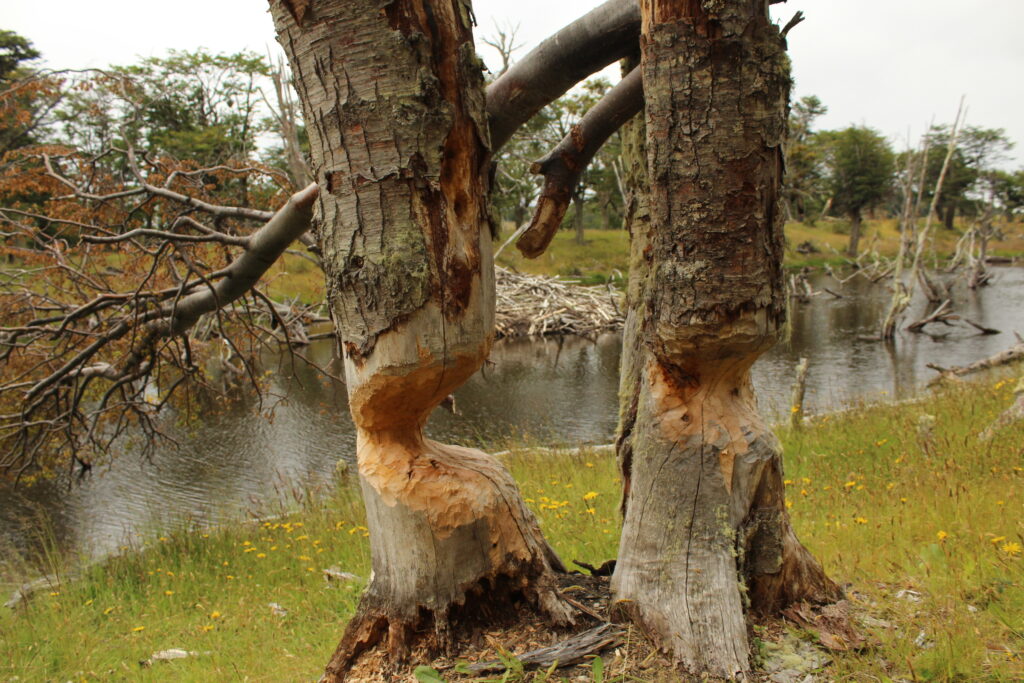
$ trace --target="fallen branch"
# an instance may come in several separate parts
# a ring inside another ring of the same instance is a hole
[[[595,655],[606,649],[621,644],[625,631],[622,627],[606,623],[592,629],[585,631],[554,645],[530,651],[514,658],[526,669],[547,668],[557,663],[557,667],[571,666],[583,661],[589,655]],[[498,660],[473,664],[466,668],[472,673],[501,672],[507,668],[504,662]]]
[[[906,329],[913,332],[921,332],[926,325],[934,323],[941,323],[951,327],[951,320],[958,320],[959,316],[953,313],[950,300],[946,299],[930,314],[923,318],[908,325]]]
[[[990,357],[964,366],[956,366],[949,368],[930,363],[926,366],[941,374],[935,378],[928,384],[933,385],[945,379],[954,379],[1015,362],[1024,359],[1024,340],[1016,332],[1017,343],[1012,347]]]
[[[1000,430],[1020,420],[1024,419],[1024,377],[1021,378],[1014,390],[1015,401],[994,421],[984,430],[979,434],[978,439],[985,441],[990,439]]]

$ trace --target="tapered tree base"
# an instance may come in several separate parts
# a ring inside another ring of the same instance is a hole
[[[360,474],[369,527],[378,531],[371,536],[373,572],[370,584],[327,669],[325,681],[345,681],[351,668],[370,650],[383,649],[388,665],[397,670],[405,666],[414,652],[417,660],[451,652],[455,644],[484,624],[492,625],[513,618],[523,607],[542,614],[554,625],[571,625],[572,615],[569,606],[559,598],[555,574],[565,568],[543,538],[533,515],[524,505],[510,473],[494,457],[477,450],[434,443],[417,433],[409,438],[396,438],[394,434],[359,435]]]
[[[649,354],[639,394],[631,438],[632,460],[627,476],[629,488],[620,552],[612,583],[615,612],[637,624],[688,673],[731,678],[750,671],[747,613],[772,614],[797,601],[830,602],[841,598],[841,592],[795,537],[785,510],[780,447],[756,412],[749,376],[750,358],[728,362],[702,360],[699,373],[667,369]]]

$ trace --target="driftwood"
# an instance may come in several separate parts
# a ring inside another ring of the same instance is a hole
[[[621,644],[625,630],[617,625],[606,623],[553,645],[530,651],[514,657],[526,669],[547,668],[556,663],[558,667],[571,666],[583,661],[587,656],[596,654],[603,650]],[[499,672],[508,668],[501,660],[472,664],[466,668],[472,673]]]
[[[796,368],[796,372],[795,381],[792,387],[791,402],[791,427],[795,430],[799,430],[803,424],[803,405],[805,396],[807,375],[808,371],[808,359],[805,357],[801,357]]]
[[[999,334],[1002,332],[997,329],[986,327],[968,318],[962,318],[964,322],[978,330],[980,334],[985,335],[990,335]]]
[[[921,332],[926,325],[934,323],[941,323],[948,326],[952,325],[951,321],[961,318],[953,312],[950,300],[946,299],[930,314],[909,325],[907,329],[913,332]]]
[[[55,574],[47,575],[22,584],[12,592],[10,598],[4,605],[6,608],[15,609],[30,599],[35,594],[41,591],[47,590],[52,591],[60,590],[61,585],[77,578],[75,574],[71,573],[60,577]]]
[[[984,430],[979,434],[978,439],[985,441],[991,439],[998,431],[1011,424],[1024,419],[1024,377],[1021,378],[1014,390],[1015,399],[1013,404],[1009,407]]]
[[[933,385],[945,379],[954,379],[978,372],[994,368],[1024,359],[1024,338],[1017,334],[1017,342],[1014,346],[990,357],[964,366],[958,366],[947,368],[931,363],[926,365],[941,374],[935,378],[928,384]]]
[[[516,273],[502,268],[496,268],[496,284],[497,294],[495,326],[497,337],[527,336],[532,337],[560,334],[574,334],[582,336],[591,336],[597,333],[621,328],[624,319],[617,300],[620,294],[612,288],[604,286],[583,286],[561,278]]]

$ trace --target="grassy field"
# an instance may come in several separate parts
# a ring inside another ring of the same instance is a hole
[[[866,619],[867,648],[857,653],[833,653],[826,680],[1024,680],[1024,422],[1007,428],[987,443],[975,438],[1011,401],[1014,381],[1007,375],[950,389],[919,402],[897,406],[870,406],[819,419],[799,433],[780,432],[786,451],[788,501],[798,533],[833,578],[846,586],[857,613]],[[321,570],[332,565],[366,578],[369,567],[367,534],[354,488],[343,481],[334,495],[282,519],[209,529],[171,531],[91,569],[85,578],[39,594],[19,611],[0,609],[0,680],[279,681],[316,680],[364,586],[364,578],[340,585],[326,582]],[[613,458],[585,451],[573,456],[554,457],[526,452],[507,459],[527,499],[561,557],[598,563],[615,555],[618,539],[618,480]],[[153,653],[170,647],[193,651],[198,655],[146,668],[139,665]],[[3,571],[9,578],[19,567],[9,564]]]
[[[536,259],[526,259],[510,244],[497,259],[499,265],[534,274],[555,275],[578,279],[587,285],[620,280],[628,274],[629,235],[623,230],[590,230],[585,233],[585,245],[576,245],[572,231],[561,231],[557,233],[547,252]],[[843,220],[820,221],[814,226],[797,223],[786,224],[785,266],[793,269],[805,266],[842,265],[849,260],[842,254],[848,243],[848,226]],[[895,219],[865,221],[860,245],[861,251],[887,257],[896,256],[899,246],[898,226]],[[993,243],[990,248],[991,255],[1024,256],[1024,225],[1017,224],[1004,230],[1006,239]],[[960,234],[933,227],[934,238],[929,249],[943,257],[953,253]],[[808,242],[816,249],[816,253],[803,254],[797,251],[798,246]]]

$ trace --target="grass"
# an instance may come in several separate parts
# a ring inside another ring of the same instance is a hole
[[[798,534],[836,580],[847,585],[855,607],[875,619],[865,630],[870,646],[860,653],[834,653],[828,680],[1024,680],[1024,445],[1024,423],[1009,427],[988,443],[975,438],[1012,400],[1012,381],[995,378],[945,390],[920,402],[896,406],[870,406],[820,419],[800,432],[783,431],[788,497]],[[332,565],[366,578],[370,566],[360,503],[351,486],[340,486],[332,498],[281,519],[209,529],[184,529],[152,539],[144,549],[130,549],[51,594],[40,593],[21,611],[0,610],[0,679],[61,680],[313,680],[323,668],[364,585],[362,580],[335,588],[326,583],[320,570]],[[598,563],[615,555],[618,542],[618,486],[614,458],[586,451],[558,457],[527,452],[507,458],[525,497],[538,516],[547,536],[563,558]],[[142,669],[138,662],[169,647],[200,652],[198,656]],[[273,613],[271,601],[288,610],[284,616]],[[895,597],[900,590],[911,590],[913,600]]]
[[[525,273],[545,275],[556,275],[578,280],[586,284],[598,284],[610,281],[622,281],[628,272],[629,252],[629,234],[623,230],[586,230],[583,246],[576,244],[574,232],[562,230],[557,233],[545,253],[535,259],[526,259],[512,244],[505,248],[496,261],[498,265]],[[507,234],[500,241],[507,239]]]

